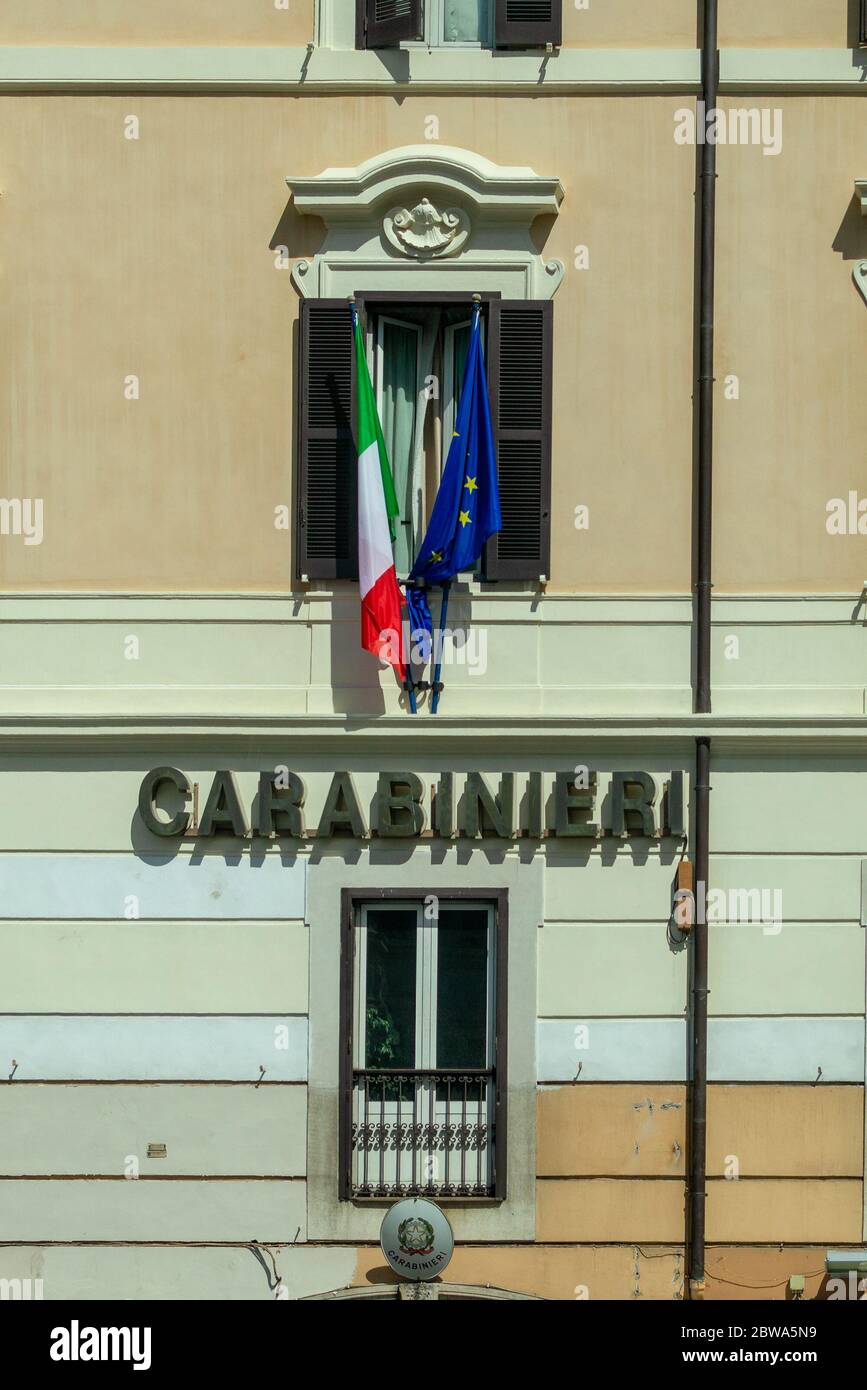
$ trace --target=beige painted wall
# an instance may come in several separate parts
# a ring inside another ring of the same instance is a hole
[[[13,589],[264,590],[287,588],[292,567],[287,535],[273,528],[273,508],[291,498],[294,288],[268,248],[275,235],[298,257],[317,249],[322,224],[287,212],[286,174],[312,173],[420,139],[432,99],[331,98],[32,96],[0,99],[0,263],[3,267],[6,329],[0,349],[0,375],[9,385],[0,417],[9,494],[45,498],[45,540],[34,547],[15,537],[0,550],[0,584]],[[569,266],[555,308],[553,576],[557,589],[686,591],[690,583],[687,534],[690,505],[692,156],[672,141],[676,97],[642,98],[640,121],[633,103],[615,98],[565,99],[437,97],[441,137],[506,163],[529,164],[563,179],[567,200],[543,248]],[[582,502],[591,508],[590,532],[574,529],[574,508]],[[577,244],[590,246],[591,270],[572,269]],[[140,400],[125,400],[124,381],[131,373],[140,377]],[[140,116],[140,139],[124,139],[126,115]]]
[[[284,179],[421,139],[430,99],[88,96],[0,98],[0,247],[7,326],[0,349],[0,372],[9,385],[0,409],[6,495],[44,498],[46,539],[37,547],[9,537],[0,551],[0,585],[10,589],[271,590],[289,587],[292,565],[288,533],[273,529],[274,507],[291,501],[295,291],[268,247],[276,239],[298,258],[317,249],[323,227],[288,210]],[[585,592],[688,591],[691,446],[693,152],[671,138],[677,97],[480,98],[437,97],[441,139],[562,177],[567,199],[553,228],[537,227],[540,247],[569,267],[555,301],[553,589]],[[716,592],[861,590],[863,537],[826,534],[826,503],[863,483],[862,380],[867,313],[850,277],[855,261],[867,256],[867,227],[851,196],[867,133],[867,104],[849,97],[775,97],[784,115],[782,154],[768,159],[754,145],[719,150],[717,421],[715,476]],[[573,269],[575,246],[590,247],[590,270]],[[574,530],[574,509],[590,506],[590,531]],[[140,139],[124,140],[124,117],[140,117]],[[124,399],[125,377],[139,376],[140,400]],[[739,377],[740,399],[725,400],[725,377]]]
[[[741,1177],[859,1178],[863,1172],[864,1094],[863,1086],[741,1085],[712,1084],[708,1091],[707,1173],[717,1178],[732,1170],[731,1156],[737,1159]],[[683,1085],[649,1087],[624,1084],[576,1085],[538,1090],[537,1173],[540,1177],[668,1177],[685,1172],[686,1126],[686,1093]]]
[[[620,1243],[675,1242],[682,1239],[684,1218],[684,1181],[673,1179],[639,1179],[583,1178],[579,1179],[542,1179],[537,1182],[537,1217],[536,1238],[538,1242]]]
[[[589,0],[588,8],[579,10],[572,0],[564,0],[562,12],[562,35],[564,47],[618,48],[662,47],[677,48],[694,47],[696,43],[696,6],[693,0],[654,0],[650,5],[641,0]]]
[[[246,44],[305,45],[313,36],[313,0],[289,0],[288,8],[277,10],[271,0],[149,0],[145,5],[115,0],[11,0],[0,19],[0,44]],[[720,46],[815,47],[848,46],[854,0],[720,0]],[[563,47],[695,47],[697,6],[694,0],[593,0],[585,11],[566,1],[563,7]],[[352,7],[355,0],[331,0]]]
[[[682,1085],[653,1087],[624,1084],[578,1085],[538,1090],[537,1147],[536,1169],[538,1177],[593,1176],[632,1177],[670,1177],[684,1174],[686,1088]]]
[[[851,278],[854,264],[867,256],[867,223],[854,202],[854,178],[863,172],[867,122],[867,103],[831,96],[774,97],[768,104],[782,111],[783,148],[777,157],[765,157],[755,145],[719,148],[717,248],[716,462],[714,476],[714,574],[716,594],[759,590],[860,592],[864,576],[864,536],[827,534],[827,502],[856,489],[865,497],[863,406],[867,344],[867,309]],[[738,376],[740,399],[724,399],[725,378]],[[754,99],[730,98],[724,109],[755,104]]]
[[[816,1243],[856,1245],[861,1241],[863,1213],[863,1183],[855,1180],[820,1179],[806,1180],[739,1180],[713,1179],[708,1184],[707,1217],[707,1238],[709,1242]]]
[[[9,0],[0,16],[0,44],[45,44],[134,44],[151,45],[170,44],[244,44],[303,45],[312,39],[314,0],[290,0],[286,8],[277,9],[274,0],[174,0],[146,0],[146,4],[130,0]]]
[[[119,0],[12,0],[0,20],[0,43],[29,44],[240,44],[304,45],[313,37],[314,0],[290,0],[286,9],[276,10],[273,0],[148,0],[146,6]],[[696,29],[694,0],[655,0],[651,6],[640,0],[595,0],[586,11],[579,11],[567,0],[563,8],[563,47],[694,47]],[[354,10],[355,0],[330,0],[333,4]]]
[[[847,47],[854,39],[856,0],[719,0],[719,41],[721,47]]]
[[[532,1294],[545,1299],[567,1300],[640,1298],[662,1300],[683,1296],[683,1252],[676,1245],[662,1249],[625,1247],[598,1248],[538,1245],[533,1247],[507,1247],[490,1248],[457,1246],[445,1276],[447,1282],[487,1285]],[[378,1249],[362,1248],[357,1250],[353,1285],[397,1282]]]

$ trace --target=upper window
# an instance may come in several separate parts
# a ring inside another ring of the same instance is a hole
[[[399,577],[408,574],[424,534],[452,436],[469,339],[471,294],[357,292],[356,300],[365,334],[377,401],[400,509],[394,558]],[[552,349],[552,305],[550,301],[514,301],[483,294],[483,330],[503,525],[486,547],[480,573],[488,580],[536,580],[550,572],[550,537]],[[306,299],[301,301],[298,489],[297,574],[318,579],[353,578],[357,575],[356,483],[352,417],[355,396],[351,320],[346,300]]]
[[[429,48],[458,45],[473,47],[535,47],[561,43],[561,0],[357,0],[357,46],[361,48],[390,48],[406,43],[423,43]]]
[[[346,1168],[341,1186],[344,1196],[359,1198],[422,1194],[461,1197],[505,1196],[504,1178],[495,1158],[505,1136],[504,1094],[505,1040],[505,894],[475,898],[447,894],[422,900],[388,895],[374,899],[350,896],[344,939],[344,989],[351,987],[351,1001],[344,996],[344,1027],[347,1032],[343,1127]]]
[[[368,352],[382,426],[400,508],[394,554],[398,578],[407,577],[423,539],[452,436],[459,405],[463,371],[469,345],[471,321],[465,305],[419,306],[408,304],[392,312],[372,313],[368,319]]]

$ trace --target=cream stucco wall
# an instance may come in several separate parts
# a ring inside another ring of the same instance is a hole
[[[148,0],[147,4],[118,4],[116,0],[11,0],[0,17],[0,43],[19,44],[305,44],[313,38],[315,0],[290,0],[279,10],[273,0]],[[844,47],[853,41],[856,0],[720,0],[720,45],[727,47]],[[652,4],[635,4],[635,0],[592,0],[587,9],[579,9],[567,0],[563,7],[563,46],[608,48],[695,47],[698,9],[695,0],[653,0]],[[354,0],[330,0],[331,5],[354,13]]]
[[[358,161],[382,150],[420,140],[432,109],[440,118],[440,140],[560,177],[567,195],[554,227],[536,223],[538,247],[568,265],[555,301],[553,586],[564,591],[688,591],[691,434],[692,155],[671,138],[676,97],[642,98],[641,107],[616,98],[339,98],[81,96],[4,97],[0,103],[0,247],[7,328],[0,351],[0,371],[10,387],[2,405],[9,495],[45,499],[44,544],[26,547],[20,538],[1,549],[2,585],[12,589],[280,590],[291,584],[291,541],[273,526],[274,508],[292,498],[295,291],[268,246],[285,243],[294,259],[316,251],[323,227],[288,208],[285,176]],[[575,506],[590,506],[590,531],[575,531]],[[590,269],[574,269],[575,247],[589,246]],[[139,376],[140,399],[125,399],[125,379]],[[139,117],[139,139],[123,137],[128,115]]]
[[[0,20],[0,44],[173,44],[192,43],[215,44],[304,44],[312,39],[314,0],[282,0],[280,9],[274,0],[252,3],[248,0],[148,0],[143,4],[120,3],[116,0],[13,0],[5,5]]]
[[[755,146],[724,146],[718,152],[716,434],[714,481],[714,575],[716,591],[860,592],[865,573],[864,535],[828,535],[826,503],[855,489],[865,496],[864,389],[867,378],[867,310],[851,278],[854,265],[867,257],[867,226],[854,197],[854,178],[867,164],[867,102],[839,97],[804,95],[767,98],[725,98],[722,107],[768,106],[781,112],[782,149],[768,158]],[[739,399],[728,399],[726,378],[737,375]]]

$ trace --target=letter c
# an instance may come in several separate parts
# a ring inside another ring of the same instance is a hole
[[[175,836],[185,834],[190,820],[189,812],[179,810],[170,820],[164,820],[157,817],[156,812],[155,799],[158,788],[165,782],[171,782],[186,802],[190,798],[191,790],[189,781],[184,773],[172,767],[165,766],[154,769],[147,773],[140,786],[138,800],[139,813],[146,828],[158,836]]]

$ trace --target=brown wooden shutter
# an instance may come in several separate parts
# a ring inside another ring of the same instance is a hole
[[[862,45],[867,45],[867,0],[861,0],[860,40]]]
[[[303,299],[300,306],[299,354],[299,409],[297,551],[296,573],[322,579],[357,577],[357,525],[356,458],[352,425],[354,360],[351,315],[346,299]]]
[[[495,47],[539,47],[548,44],[559,46],[561,42],[562,0],[495,0]]]
[[[403,41],[423,38],[423,0],[356,0],[356,47],[361,48],[388,48],[397,46]]]
[[[497,460],[503,528],[486,546],[485,571],[489,579],[537,579],[550,574],[551,438],[552,408],[553,312],[552,301],[493,301],[489,307],[489,373],[492,419]]]

